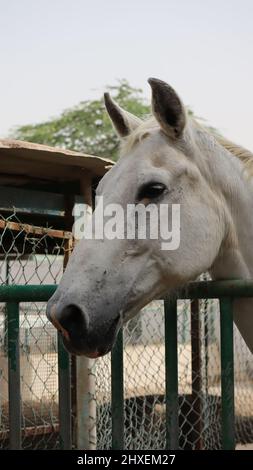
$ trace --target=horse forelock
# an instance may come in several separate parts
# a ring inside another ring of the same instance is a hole
[[[121,153],[124,154],[129,152],[140,142],[150,135],[151,132],[159,129],[159,125],[155,118],[154,117],[150,117],[145,120],[132,132],[126,138],[122,139],[121,144]]]

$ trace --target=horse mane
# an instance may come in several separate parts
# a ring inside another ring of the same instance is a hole
[[[247,149],[231,141],[225,137],[218,133],[218,131],[212,128],[209,128],[197,119],[191,116],[191,121],[194,125],[196,127],[201,129],[213,137],[218,143],[220,145],[225,149],[232,155],[238,158],[242,163],[249,176],[253,176],[253,153]]]
[[[237,157],[243,164],[250,176],[253,176],[253,153],[241,146],[230,141],[222,136],[216,135],[215,133],[215,137],[219,144],[227,150],[233,155]]]
[[[201,128],[209,134],[213,136],[219,144],[234,156],[238,158],[243,164],[245,169],[249,175],[253,177],[253,153],[241,146],[220,135],[216,131],[209,129],[197,120],[191,117],[191,121],[200,128]],[[140,124],[121,144],[121,151],[125,152],[129,150],[137,143],[144,139],[149,135],[149,131],[159,126],[155,118],[151,116]]]

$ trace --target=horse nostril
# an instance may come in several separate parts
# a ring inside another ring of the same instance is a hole
[[[61,329],[67,331],[67,337],[62,330],[63,335],[68,339],[72,337],[76,338],[80,337],[84,338],[87,333],[88,326],[85,313],[83,312],[81,308],[74,304],[70,304],[65,306],[58,312],[57,319],[60,325]]]

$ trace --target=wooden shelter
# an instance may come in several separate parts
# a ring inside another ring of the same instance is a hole
[[[81,153],[20,141],[0,139],[0,285],[23,284],[47,284],[58,283],[73,248],[72,226],[74,221],[73,210],[75,203],[84,203],[92,207],[94,191],[100,179],[114,163],[109,160]],[[30,436],[31,442],[37,441],[43,443],[43,439],[50,433],[53,443],[56,442],[58,430],[58,415],[55,411],[56,424],[52,426],[51,415],[54,408],[58,385],[53,383],[56,378],[57,356],[55,352],[56,331],[51,325],[44,325],[43,317],[45,306],[23,306],[20,312],[21,358],[22,378],[23,422],[29,418],[30,427],[25,426],[25,436]],[[71,398],[72,414],[77,416],[72,423],[77,442],[84,442],[87,437],[88,424],[83,425],[83,415],[79,411],[91,406],[87,400],[94,387],[89,374],[89,363],[87,359],[71,357]],[[2,413],[6,418],[5,430],[0,432],[0,447],[4,446],[11,427],[8,420],[8,410],[2,408],[8,399],[7,381],[8,373],[6,350],[7,352],[8,324],[5,308],[0,309],[0,330],[3,340],[0,344],[1,365],[0,370],[0,426]],[[70,368],[66,373],[67,393],[70,397]],[[86,420],[95,415],[94,404]],[[51,366],[50,384],[48,381],[48,370]],[[45,388],[48,392],[46,400],[41,404],[45,397]],[[29,320],[29,328],[23,326]],[[26,353],[22,353],[27,342]]]
[[[101,178],[113,164],[111,160],[59,148],[14,140],[0,139],[0,214],[5,218],[14,212],[22,218],[22,222],[38,227],[50,227],[55,230],[70,231],[73,225],[72,210],[75,202],[92,203],[92,192]]]

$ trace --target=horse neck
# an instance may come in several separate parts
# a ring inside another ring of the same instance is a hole
[[[227,212],[229,228],[234,234],[229,243],[225,240],[213,265],[210,269],[210,273],[213,279],[246,279],[253,278],[253,197],[252,182],[245,178],[242,164],[239,160],[217,144],[216,150],[219,151],[213,153],[208,160],[210,166],[209,170],[214,179],[214,186],[221,195]],[[234,300],[234,320],[249,349],[253,352],[253,298],[239,298]]]
[[[196,157],[196,161],[202,174],[212,188],[216,193],[221,205],[225,208],[223,211],[226,222],[227,232],[231,235],[228,237],[224,237],[224,242],[217,257],[214,264],[211,269],[212,275],[215,279],[224,278],[253,278],[253,182],[245,176],[245,168],[241,160],[232,154],[218,143],[214,136],[201,128],[194,129],[194,134],[197,150]]]

